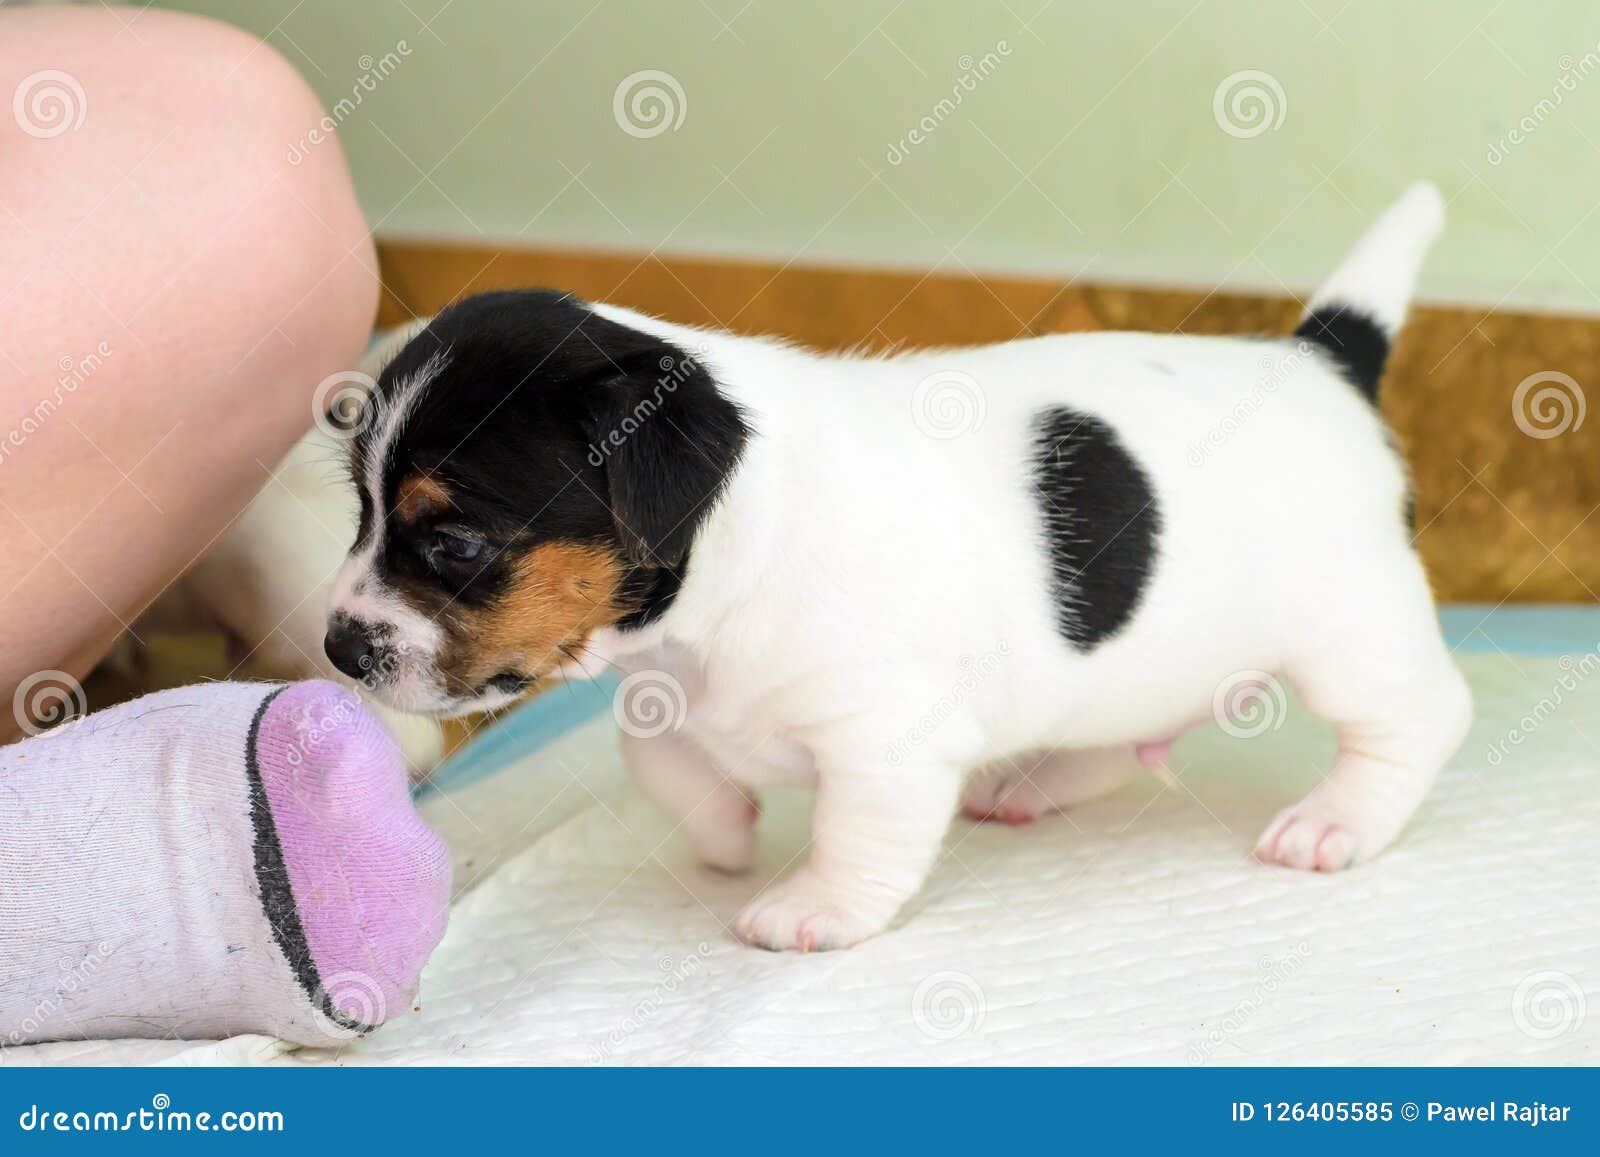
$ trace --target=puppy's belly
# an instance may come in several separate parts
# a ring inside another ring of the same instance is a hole
[[[817,781],[816,763],[809,750],[797,743],[777,736],[734,730],[695,729],[693,736],[723,773],[740,785],[750,787],[775,786],[814,786]]]
[[[1287,696],[1287,684],[1280,680],[1281,650],[1277,639],[1261,637],[1256,624],[1220,623],[1217,636],[1184,635],[1168,623],[1152,631],[1140,625],[1104,652],[1054,665],[1042,664],[1028,682],[1028,694],[1014,696],[1002,714],[1004,723],[1019,730],[1040,727],[1049,746],[1071,748],[1168,744],[1188,729],[1213,717],[1220,698],[1245,704],[1261,700],[1282,711],[1276,701]]]

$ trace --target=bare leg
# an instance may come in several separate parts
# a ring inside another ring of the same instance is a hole
[[[206,547],[267,480],[267,470],[312,421],[311,398],[319,381],[358,359],[377,304],[376,260],[337,145],[329,140],[290,162],[290,148],[324,115],[314,95],[276,52],[224,24],[161,11],[39,8],[0,11],[0,92],[55,86],[20,118],[0,116],[0,509],[0,695],[44,668],[81,676],[147,603]],[[15,733],[11,713],[0,709],[0,738]]]
[[[1083,749],[1060,749],[1041,756],[1035,753],[979,769],[967,783],[962,795],[962,808],[967,817],[976,820],[998,819],[1014,825],[1025,824],[1043,815],[1067,809],[1111,793],[1133,779],[1140,765],[1132,746]]]

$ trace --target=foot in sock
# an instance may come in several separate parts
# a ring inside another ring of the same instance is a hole
[[[411,1006],[422,965],[442,935],[449,892],[448,853],[409,803],[405,765],[382,726],[354,696],[330,682],[286,685],[223,683],[176,689],[127,703],[0,750],[0,1047],[51,1040],[124,1037],[212,1038],[253,1031],[312,1045],[354,1037]]]

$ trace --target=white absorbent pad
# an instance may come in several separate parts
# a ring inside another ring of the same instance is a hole
[[[1373,862],[1329,876],[1258,865],[1249,850],[1272,815],[1316,784],[1332,753],[1332,731],[1297,708],[1258,737],[1237,739],[1211,727],[1178,743],[1167,783],[1151,775],[1100,801],[1020,829],[957,820],[928,884],[887,933],[844,952],[773,954],[733,942],[725,926],[743,901],[805,854],[811,797],[802,791],[768,795],[755,871],[732,879],[697,866],[682,835],[626,781],[609,712],[592,718],[490,776],[424,797],[423,810],[456,849],[459,894],[446,938],[427,968],[419,1001],[366,1039],[336,1048],[294,1050],[257,1037],[211,1044],[120,1042],[12,1049],[3,1061],[355,1064],[794,1064],[953,1063],[1328,1064],[1595,1063],[1600,1051],[1600,661],[1587,649],[1580,659],[1491,654],[1461,656],[1476,696],[1479,721],[1401,841]]]

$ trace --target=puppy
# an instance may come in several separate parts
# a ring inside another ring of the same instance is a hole
[[[881,931],[927,876],[956,807],[1020,819],[1112,789],[1241,684],[1282,675],[1338,731],[1338,752],[1323,784],[1272,822],[1255,851],[1264,862],[1333,870],[1375,854],[1398,834],[1469,726],[1470,696],[1441,639],[1426,579],[1409,539],[1407,476],[1375,406],[1381,370],[1444,210],[1436,189],[1418,184],[1383,215],[1319,292],[1290,340],[1097,332],[875,358],[817,355],[776,341],[698,330],[552,292],[498,292],[464,301],[439,315],[384,369],[352,448],[360,531],[335,580],[325,649],[341,670],[382,673],[368,684],[395,708],[447,715],[505,704],[552,670],[611,664],[627,674],[618,704],[626,762],[714,867],[738,871],[752,858],[755,788],[781,781],[816,785],[810,860],[747,904],[732,926],[741,939],[773,949],[843,948]]]

